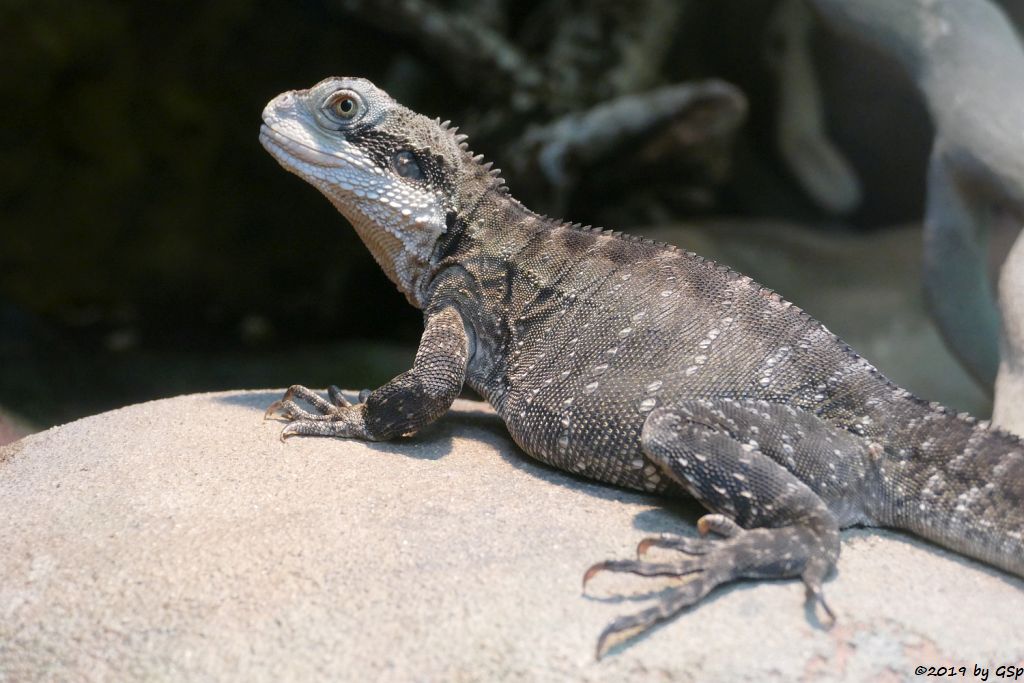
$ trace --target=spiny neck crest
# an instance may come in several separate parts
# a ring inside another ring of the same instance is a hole
[[[487,189],[496,191],[502,194],[509,194],[508,188],[499,168],[494,167],[493,162],[485,161],[484,154],[475,154],[469,149],[468,140],[468,135],[458,132],[459,128],[451,125],[451,120],[433,119],[438,128],[448,134],[451,140],[463,154],[465,162],[478,170],[479,177],[489,177],[484,184]]]

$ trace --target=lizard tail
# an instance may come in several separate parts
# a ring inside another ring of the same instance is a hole
[[[880,518],[886,525],[908,530],[948,548],[1024,577],[1024,443],[1019,437],[963,414],[957,415],[935,404],[918,404],[910,417],[889,442],[876,465],[885,492]]]

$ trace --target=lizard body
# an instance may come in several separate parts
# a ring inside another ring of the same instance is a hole
[[[693,576],[651,609],[612,622],[599,639],[599,655],[614,638],[643,630],[699,600],[718,585],[741,578],[800,577],[825,609],[820,585],[839,555],[839,529],[853,524],[903,528],[1016,574],[1024,576],[1024,447],[1016,437],[915,397],[892,383],[809,315],[744,275],[675,247],[538,216],[511,197],[498,174],[467,150],[465,137],[446,124],[414,114],[364,79],[335,78],[277,97],[264,109],[261,142],[283,167],[316,186],[354,226],[378,262],[412,304],[424,310],[425,330],[412,368],[351,405],[332,387],[329,401],[298,385],[267,410],[288,419],[281,437],[302,434],[384,440],[413,432],[444,414],[465,383],[489,400],[526,453],[559,468],[611,484],[673,496],[693,496],[712,511],[697,525],[704,538],[658,538],[641,542],[680,550],[678,562],[610,561],[596,564],[585,577],[602,570]],[[294,399],[306,400],[316,410],[304,411]]]

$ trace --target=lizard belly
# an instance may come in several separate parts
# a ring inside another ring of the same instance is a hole
[[[512,437],[531,456],[557,468],[595,480],[635,489],[661,493],[680,488],[662,474],[659,467],[647,458],[641,450],[640,435],[646,415],[629,401],[615,400],[595,392],[585,393],[590,381],[577,392],[572,391],[571,385],[558,386],[553,383],[539,391],[511,392],[505,405],[504,419]]]
[[[686,393],[686,387],[658,378],[665,370],[665,364],[647,355],[631,352],[644,344],[638,338],[632,345],[625,334],[613,343],[600,343],[583,328],[578,335],[553,335],[549,341],[523,346],[502,379],[505,390],[497,407],[514,439],[530,455],[557,468],[600,481],[645,491],[663,493],[682,489],[642,452],[640,436],[646,417],[655,408],[681,392]],[[621,331],[629,326],[616,323]],[[560,344],[553,340],[567,340]]]

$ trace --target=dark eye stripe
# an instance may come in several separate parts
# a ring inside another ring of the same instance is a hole
[[[387,169],[399,176],[399,171],[394,165],[394,158],[397,152],[406,151],[412,155],[420,172],[420,180],[410,179],[406,182],[418,182],[428,184],[442,194],[449,195],[453,192],[452,175],[447,171],[443,157],[425,154],[422,150],[425,145],[421,145],[407,134],[401,136],[374,126],[355,125],[344,130],[344,136],[347,141],[359,147],[372,161],[378,168]]]

